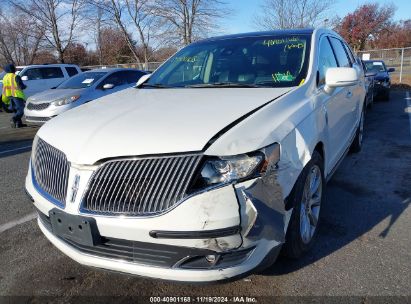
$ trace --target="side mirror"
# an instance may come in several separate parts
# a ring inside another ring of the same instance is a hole
[[[333,90],[338,87],[344,87],[356,85],[359,81],[359,77],[356,69],[352,68],[342,67],[338,67],[336,68],[328,68],[326,72],[325,83],[325,88],[324,88],[327,93],[332,93]]]
[[[28,81],[29,79],[27,78],[29,77],[25,75],[21,77],[21,80],[24,81]]]
[[[137,82],[136,87],[138,88],[150,78],[152,74],[146,74],[142,76],[141,76],[139,80]]]
[[[395,68],[391,68],[393,67],[387,69],[389,70],[386,72],[390,73],[395,71]]]
[[[112,89],[116,86],[113,84],[105,84],[103,87],[104,90],[107,90]]]

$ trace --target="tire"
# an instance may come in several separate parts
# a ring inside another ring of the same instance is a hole
[[[363,139],[364,129],[364,125],[365,113],[364,106],[363,108],[360,119],[359,126],[357,127],[356,134],[354,140],[351,145],[350,150],[350,152],[355,153],[361,152]]]
[[[308,251],[312,247],[315,240],[320,222],[320,211],[324,201],[325,185],[323,160],[320,154],[316,151],[314,151],[311,159],[305,167],[297,180],[290,197],[293,209],[288,229],[286,235],[286,240],[283,249],[283,254],[290,258],[298,258]],[[315,182],[312,187],[312,182]]]
[[[367,104],[369,110],[373,110],[372,109],[374,105],[374,95],[372,91],[371,93],[371,98],[370,98],[371,100],[368,105]]]
[[[389,100],[390,102],[390,91],[391,90],[387,89],[384,95],[384,100],[388,102]]]

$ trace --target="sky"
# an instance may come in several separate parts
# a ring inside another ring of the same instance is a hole
[[[247,32],[258,30],[253,23],[253,17],[259,11],[260,7],[264,0],[225,0],[233,11],[233,13],[224,20],[222,30],[224,34]],[[329,11],[330,20],[334,16],[338,15],[338,16],[343,17],[347,14],[354,11],[355,9],[363,4],[378,2],[380,5],[393,3],[397,8],[394,18],[396,20],[407,19],[411,19],[411,0],[398,0],[392,1],[382,0],[378,1],[350,0],[336,0]]]

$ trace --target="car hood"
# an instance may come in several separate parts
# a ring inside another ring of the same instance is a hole
[[[65,153],[69,161],[78,164],[93,164],[100,160],[113,157],[145,155],[201,151],[209,141],[213,137],[223,129],[250,112],[288,92],[291,88],[261,88],[253,89],[245,88],[235,89],[231,88],[181,89],[139,89],[131,88],[101,98],[61,114],[44,125],[38,132],[38,136],[53,146]]]
[[[38,93],[30,97],[29,98],[29,102],[36,104],[39,103],[43,103],[50,102],[63,98],[69,97],[75,95],[79,95],[85,92],[83,91],[87,89],[51,89]]]

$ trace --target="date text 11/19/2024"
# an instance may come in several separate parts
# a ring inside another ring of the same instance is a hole
[[[226,297],[224,296],[197,296],[193,297],[187,296],[170,296],[172,297],[164,296],[158,297],[150,297],[150,303],[259,303],[255,297],[241,296]]]

